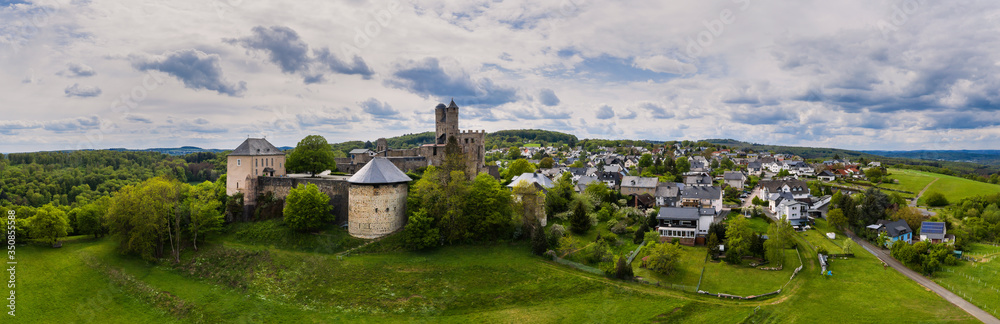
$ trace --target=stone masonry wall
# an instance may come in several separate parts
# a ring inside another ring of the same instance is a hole
[[[262,177],[257,177],[257,184],[253,187],[258,194],[263,194],[267,192],[273,192],[276,198],[285,199],[288,195],[291,189],[301,184],[316,184],[319,190],[330,197],[330,204],[333,208],[331,212],[335,217],[335,222],[338,224],[348,221],[349,183],[344,180],[313,178]],[[252,204],[252,199],[247,201]]]
[[[384,236],[402,228],[406,223],[407,219],[405,214],[407,191],[408,186],[405,182],[396,184],[388,184],[374,185],[354,184],[350,185],[349,195],[350,199],[348,216],[349,232],[352,236],[369,239]]]

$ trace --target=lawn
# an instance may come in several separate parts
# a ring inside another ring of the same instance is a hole
[[[873,323],[886,322],[886,314],[892,314],[892,322],[922,322],[955,321],[978,323],[975,319],[934,293],[926,289],[892,269],[883,269],[882,264],[876,257],[861,248],[855,253],[856,257],[845,260],[837,259],[831,261],[830,269],[835,274],[831,277],[821,276],[814,250],[801,247],[804,243],[798,235],[803,259],[805,267],[780,296],[787,296],[783,303],[762,309],[760,318],[755,318],[755,322],[788,323]]]
[[[787,282],[794,270],[800,265],[798,257],[794,249],[787,249],[785,253],[785,265],[781,271],[768,271],[742,265],[731,265],[724,262],[708,262],[705,267],[705,275],[700,290],[716,293],[722,293],[743,296],[758,295],[774,291],[780,288]]]
[[[982,261],[977,263],[962,261],[956,266],[950,266],[935,274],[934,281],[995,316],[1000,316],[1000,277],[1000,261],[995,260],[1000,254],[1000,247],[980,244],[972,244],[972,249],[964,252],[968,255],[973,256]]]
[[[838,231],[834,230],[828,226],[825,220],[821,219],[817,219],[812,229],[801,232],[799,234],[808,244],[809,247],[814,251],[819,247],[824,247],[830,254],[837,254],[844,253],[843,248],[846,238],[846,237]],[[830,232],[835,232],[835,240],[831,240],[825,235]],[[860,248],[855,245],[855,249]]]
[[[927,193],[932,192],[939,192],[945,195],[950,203],[956,203],[965,198],[996,193],[1000,193],[1000,185],[985,183],[952,176],[940,175],[934,175],[941,178],[928,188]]]
[[[18,308],[23,322],[304,322],[638,322],[741,322],[760,305],[752,321],[785,322],[829,322],[833,313],[839,322],[882,322],[889,313],[898,322],[974,321],[970,316],[896,272],[883,270],[881,264],[865,251],[852,260],[835,260],[832,265],[833,277],[819,277],[814,252],[801,247],[806,267],[779,296],[760,301],[732,301],[642,284],[612,280],[562,266],[530,254],[527,243],[447,247],[425,252],[392,252],[341,257],[322,251],[277,248],[272,244],[235,243],[217,235],[202,245],[200,252],[185,251],[180,269],[166,263],[156,264],[117,254],[112,239],[76,241],[58,249],[19,245]],[[169,315],[161,305],[143,302],[111,282],[109,274],[84,263],[84,259],[119,272],[136,282],[188,305],[190,312],[181,316]],[[736,268],[705,275],[707,280],[741,282],[773,281],[765,290],[781,287],[779,277],[760,279]],[[685,248],[685,267],[696,268],[704,261],[704,247]],[[683,283],[692,283],[693,272],[668,279]]]
[[[959,201],[964,198],[975,196],[1000,192],[1000,185],[990,184],[947,175],[913,170],[899,169],[889,169],[891,179],[899,179],[899,184],[883,184],[882,186],[887,188],[910,191],[918,194],[925,187],[930,184],[925,194],[931,192],[939,192],[945,195],[949,202],[954,203]],[[938,181],[931,183],[936,177]],[[918,203],[923,204],[922,200]]]
[[[409,322],[413,321],[458,322],[528,321],[533,322],[649,322],[663,313],[677,319],[674,309],[699,309],[697,313],[686,313],[684,318],[736,323],[750,313],[753,306],[730,303],[641,284],[613,281],[566,268],[531,255],[525,244],[451,247],[429,252],[350,256],[340,259],[331,255],[266,248],[279,271],[270,274],[275,278],[252,276],[245,290],[218,283],[213,278],[191,275],[168,265],[155,265],[115,253],[112,240],[103,241],[70,244],[63,248],[25,247],[18,251],[25,255],[21,289],[25,292],[18,305],[25,322],[189,322]],[[127,295],[119,287],[111,286],[105,274],[84,265],[82,258],[92,258],[160,291],[168,292],[194,308],[189,315],[177,318]],[[199,256],[223,249],[246,249],[206,243]],[[223,273],[233,270],[226,264],[203,265]],[[28,293],[35,291],[49,292],[45,294]]]
[[[633,263],[634,274],[651,283],[658,283],[662,286],[670,286],[671,288],[689,291],[695,291],[697,287],[708,252],[706,247],[691,247],[681,245],[682,253],[678,261],[677,268],[669,276],[660,274],[640,267],[641,260],[637,259]]]
[[[762,234],[766,234],[770,224],[768,220],[764,217],[753,217],[748,219],[751,228],[757,233]],[[745,217],[738,213],[731,213],[727,215],[726,220],[727,224],[733,217]]]
[[[928,184],[935,179],[938,175],[919,171],[904,169],[888,169],[889,174],[888,178],[898,180],[899,184],[885,183],[879,186],[892,189],[908,191],[913,193],[912,195],[902,194],[906,197],[912,198],[922,190]]]

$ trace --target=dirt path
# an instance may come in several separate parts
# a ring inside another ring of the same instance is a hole
[[[957,306],[984,323],[991,323],[1000,324],[1000,320],[971,303],[939,285],[931,280],[908,268],[893,258],[885,251],[875,247],[866,241],[858,238],[848,231],[847,235],[857,243],[897,271],[915,281],[926,288],[936,293],[948,301]]]
[[[941,178],[936,178],[933,180],[924,187],[913,199],[910,203],[910,207],[916,207],[916,204],[918,200],[926,191],[930,186],[940,179]]]

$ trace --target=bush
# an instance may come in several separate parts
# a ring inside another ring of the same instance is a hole
[[[816,249],[818,255],[819,254],[828,255],[829,253],[826,249],[826,248],[821,246]]]
[[[284,207],[284,220],[289,227],[299,231],[306,231],[318,229],[326,223],[333,221],[333,216],[330,212],[332,208],[329,204],[329,196],[319,191],[318,187],[314,184],[303,185],[301,184],[297,187],[291,189],[287,199],[287,203]]]
[[[929,206],[934,207],[941,207],[949,205],[949,203],[947,199],[944,195],[939,192],[932,192],[927,194],[924,198],[925,203]]]
[[[532,246],[532,252],[537,255],[542,255],[549,249],[548,239],[546,236],[544,229],[539,223],[534,226],[535,229],[532,234],[531,240]]]
[[[626,280],[631,280],[634,276],[633,271],[631,265],[627,263],[626,257],[619,257],[616,266],[615,277],[619,279]]]

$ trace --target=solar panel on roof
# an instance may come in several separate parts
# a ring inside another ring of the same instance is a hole
[[[943,233],[945,228],[945,224],[940,222],[924,222],[921,227],[921,231],[925,233]]]

